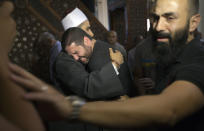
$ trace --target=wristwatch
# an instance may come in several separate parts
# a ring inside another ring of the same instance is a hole
[[[77,96],[69,96],[65,98],[70,101],[72,106],[72,110],[71,114],[69,118],[69,120],[77,120],[79,117],[80,112],[80,108],[86,103],[85,99],[81,98]]]

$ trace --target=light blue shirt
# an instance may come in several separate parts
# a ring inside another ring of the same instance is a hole
[[[56,42],[52,48],[50,50],[50,57],[49,61],[50,67],[50,78],[52,82],[54,82],[53,69],[53,65],[56,59],[56,58],[62,49],[61,44],[61,42],[60,41],[56,41]]]

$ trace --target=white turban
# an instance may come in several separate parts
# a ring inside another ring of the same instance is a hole
[[[61,22],[63,26],[64,30],[66,30],[72,27],[76,27],[78,26],[85,21],[88,20],[84,13],[80,10],[81,9],[76,8],[71,12],[69,13],[63,18]]]

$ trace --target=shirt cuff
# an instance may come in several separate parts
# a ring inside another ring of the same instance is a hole
[[[119,75],[119,71],[118,71],[116,66],[112,63],[114,69],[117,75]]]

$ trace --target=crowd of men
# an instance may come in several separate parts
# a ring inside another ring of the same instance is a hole
[[[151,35],[139,43],[136,47],[134,55],[135,65],[129,70],[127,54],[123,47],[117,42],[117,33],[111,30],[107,36],[108,43],[94,39],[94,35],[90,28],[89,20],[80,9],[76,8],[65,16],[62,20],[62,24],[65,30],[63,34],[61,43],[56,46],[54,57],[52,57],[50,70],[53,81],[52,85],[47,84],[22,68],[9,62],[6,56],[11,45],[11,41],[15,33],[15,25],[10,15],[13,9],[13,5],[10,1],[4,0],[0,2],[1,16],[1,30],[8,26],[7,33],[1,31],[1,46],[7,50],[3,51],[1,67],[2,72],[1,82],[1,86],[6,88],[1,88],[0,93],[1,99],[0,129],[9,130],[46,130],[42,121],[56,121],[63,120],[67,130],[93,131],[108,130],[124,130],[128,129],[139,130],[143,128],[150,130],[187,130],[200,131],[204,129],[203,123],[204,121],[204,77],[202,76],[204,72],[204,44],[201,39],[196,33],[201,17],[199,13],[199,0],[156,0],[151,13]],[[10,107],[15,107],[14,100],[19,104],[15,111]],[[26,118],[22,118],[22,107],[25,112]],[[31,103],[32,100],[36,103],[36,109]],[[58,42],[55,40],[50,42],[53,44]],[[33,119],[32,123],[27,119]],[[57,47],[61,44],[61,49]]]

